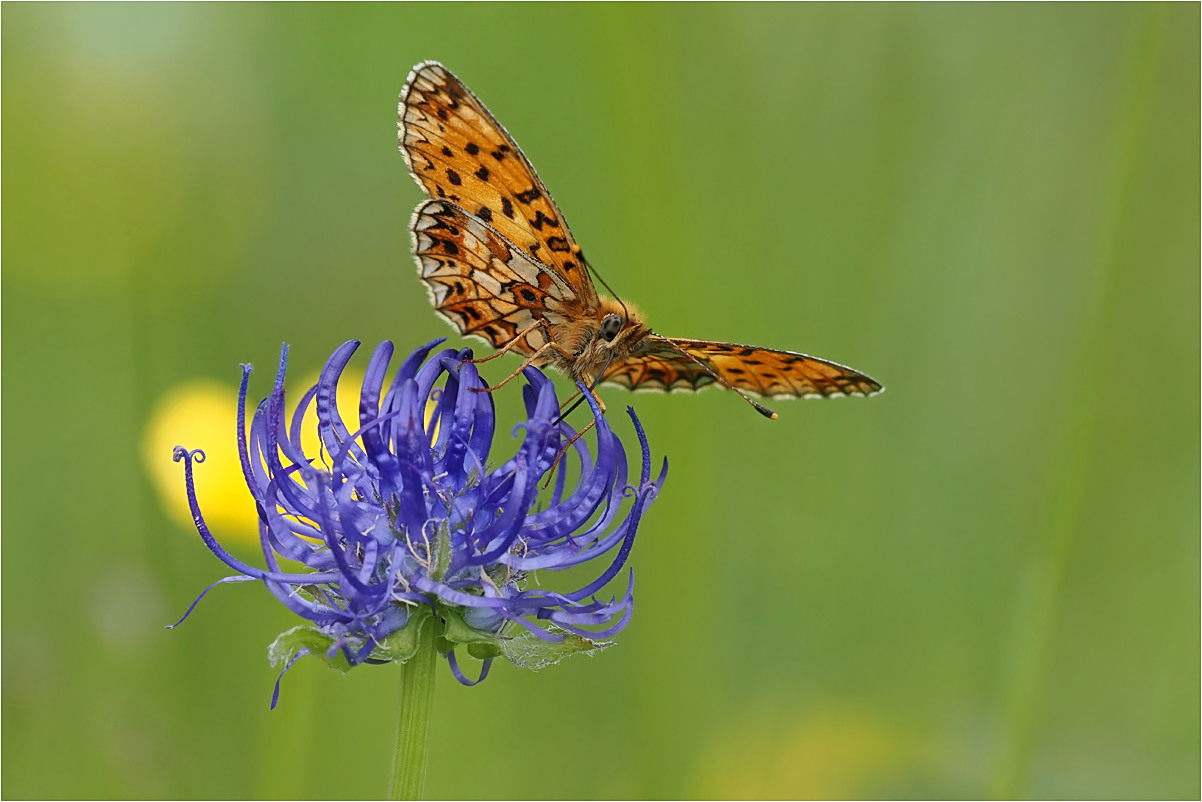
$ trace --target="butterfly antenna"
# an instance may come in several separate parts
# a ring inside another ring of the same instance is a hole
[[[669,338],[659,335],[654,335],[660,340],[667,343],[672,347],[704,370],[723,386],[735,392],[763,416],[773,420],[778,418],[777,413],[755,401],[716,372],[707,364],[682,348]]]
[[[623,309],[623,321],[629,321],[629,312],[622,299],[608,284],[600,274],[596,268],[586,262],[587,269],[605,288],[619,303]]]

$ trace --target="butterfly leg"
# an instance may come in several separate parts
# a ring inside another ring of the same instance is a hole
[[[594,427],[596,422],[595,417],[568,441],[559,453],[549,469],[548,477],[542,488],[546,489],[549,484],[559,463],[571,447],[581,436]],[[568,413],[569,415],[581,401],[582,392],[578,389],[561,407],[561,413],[556,423],[562,422]],[[595,383],[587,374],[585,378],[587,382],[589,392],[597,403],[598,409],[603,416],[607,411],[605,403],[595,389]],[[566,412],[562,411],[566,405],[576,399],[578,400]]]
[[[562,347],[554,340],[546,321],[541,319],[520,332],[501,349],[485,358],[468,360],[474,363],[484,362],[506,353],[519,342],[523,341],[528,333],[541,326],[547,339],[546,343],[529,355],[517,369],[499,383],[487,388],[471,388],[477,392],[491,392],[502,387],[510,381],[520,375],[525,368],[533,364],[545,353],[550,350],[555,350],[570,360],[574,360],[575,356]]]
[[[583,393],[578,389],[562,403],[560,407],[560,414],[555,423],[562,422],[570,414],[583,402]],[[608,411],[604,401],[596,390],[596,382],[587,373],[584,377],[591,395],[596,402],[601,413],[604,414]]]
[[[570,412],[574,407],[573,402],[578,402],[582,395],[581,389],[576,389],[574,393],[569,396],[566,400],[562,402],[560,406],[561,414],[560,421],[567,415],[564,411],[566,408]],[[598,396],[594,392],[594,397],[600,400]],[[572,404],[571,408],[568,407]]]
[[[597,403],[600,411],[603,415],[607,413],[607,408],[603,400],[594,386],[590,386],[589,392]]]
[[[592,420],[575,434],[564,446],[555,459],[547,473],[547,477],[542,487],[544,491],[549,485],[560,462],[577,440],[595,426],[596,421]]]
[[[518,376],[523,372],[525,368],[531,365],[544,353],[549,350],[553,349],[557,350],[571,360],[575,357],[553,341],[542,346],[525,359],[523,363],[513,372],[499,383],[487,388],[471,388],[475,391],[480,392],[491,392],[502,387],[510,381]]]
[[[516,334],[511,340],[498,350],[488,356],[463,360],[475,364],[481,364],[490,361],[507,353],[519,343],[523,342],[526,336],[531,332],[538,328],[543,327],[544,332],[547,336],[549,342],[551,341],[550,334],[545,320],[539,319]]]

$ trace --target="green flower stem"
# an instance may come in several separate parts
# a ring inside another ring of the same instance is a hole
[[[389,793],[389,800],[420,800],[424,793],[428,752],[429,732],[438,651],[435,647],[437,621],[425,620],[418,635],[417,651],[410,659],[400,665],[400,707],[396,746]]]

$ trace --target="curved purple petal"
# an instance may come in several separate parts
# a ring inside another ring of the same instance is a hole
[[[469,687],[480,683],[487,677],[492,663],[492,659],[483,660],[480,676],[475,680],[469,680],[462,672],[455,657],[454,650],[445,655],[451,671],[455,678],[462,684]]]

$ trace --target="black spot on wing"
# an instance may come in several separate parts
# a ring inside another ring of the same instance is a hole
[[[666,371],[661,367],[653,366],[649,366],[646,370],[644,375],[646,380],[650,380],[658,382],[662,384],[666,383],[667,375]]]

